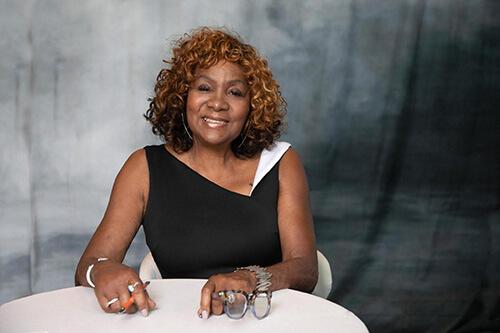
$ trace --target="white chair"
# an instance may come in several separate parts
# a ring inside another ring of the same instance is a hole
[[[145,281],[155,279],[162,279],[161,273],[160,272],[152,256],[152,255],[150,251],[144,258],[141,263],[139,273],[139,275],[142,281]]]
[[[318,265],[318,280],[316,286],[313,291],[312,294],[326,299],[331,291],[332,285],[332,274],[330,265],[326,257],[319,251],[317,251]],[[160,272],[152,256],[150,251],[144,258],[141,263],[139,273],[140,278],[144,281],[154,279],[161,279],[162,277]]]
[[[328,296],[331,290],[333,282],[331,268],[327,258],[318,250],[317,252],[318,266],[318,280],[316,285],[312,293],[312,294],[326,299]]]

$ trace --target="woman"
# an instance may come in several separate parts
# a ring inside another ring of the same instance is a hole
[[[219,298],[212,299],[212,293],[223,290],[239,290],[252,291],[266,283],[270,291],[285,288],[312,291],[317,281],[316,249],[305,174],[297,153],[287,143],[275,141],[280,133],[285,103],[266,61],[257,54],[256,50],[225,31],[202,28],[177,40],[169,67],[159,73],[155,89],[155,95],[145,116],[152,125],[153,131],[164,139],[165,145],[149,146],[132,153],[117,176],[104,217],[80,259],[75,276],[76,285],[95,286],[96,298],[105,312],[119,312],[127,302],[133,290],[135,304],[127,309],[130,314],[138,310],[145,316],[156,306],[145,290],[137,272],[121,263],[138,228],[143,225],[147,243],[164,278],[209,278],[202,289],[198,314],[202,318],[223,313],[223,304]],[[260,265],[256,268],[234,269],[249,265]]]

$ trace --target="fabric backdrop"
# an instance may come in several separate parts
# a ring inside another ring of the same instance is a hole
[[[491,0],[391,1],[354,0],[296,1],[78,1],[0,1],[0,304],[21,296],[73,285],[74,270],[81,253],[103,215],[114,177],[131,151],[158,142],[142,117],[163,59],[168,58],[171,40],[199,25],[228,26],[257,48],[267,58],[288,102],[288,127],[285,137],[301,154],[309,179],[318,246],[328,258],[333,268],[334,286],[329,298],[358,314],[372,332],[483,332],[500,330],[500,99],[500,2]],[[147,251],[142,231],[136,238],[125,261],[136,267]]]

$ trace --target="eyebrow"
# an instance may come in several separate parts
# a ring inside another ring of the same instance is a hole
[[[240,83],[246,86],[247,84],[244,80],[238,79],[234,79],[226,82],[227,84],[231,84]],[[204,75],[198,75],[195,80],[203,78],[211,82],[214,82],[215,84],[215,80],[214,80],[208,76]]]

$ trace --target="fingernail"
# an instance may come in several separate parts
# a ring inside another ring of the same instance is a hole
[[[202,312],[202,317],[204,320],[208,319],[208,311],[204,310]]]
[[[142,308],[141,313],[144,317],[147,317],[149,313],[147,309],[143,309]]]

